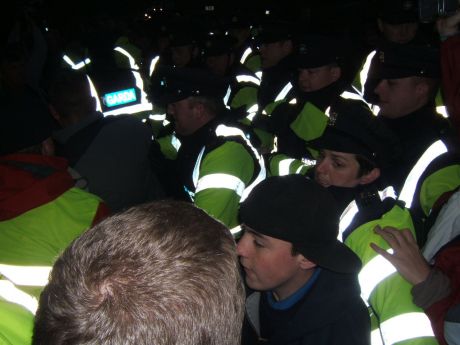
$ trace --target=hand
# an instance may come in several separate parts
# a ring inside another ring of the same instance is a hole
[[[448,37],[451,36],[455,35],[459,33],[459,28],[458,26],[460,22],[460,11],[455,14],[448,17],[443,17],[438,19],[436,23],[437,29],[440,36]]]
[[[377,253],[381,255],[389,261],[407,281],[414,285],[423,282],[429,275],[431,268],[421,253],[414,237],[409,229],[400,230],[392,227],[386,227],[382,229],[379,225],[374,230],[377,234],[381,235],[385,240],[393,249],[393,254],[391,254],[374,243],[369,244]]]

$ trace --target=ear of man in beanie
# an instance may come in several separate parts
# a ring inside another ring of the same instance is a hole
[[[338,231],[339,213],[333,198],[327,190],[315,182],[300,175],[290,175],[279,177],[270,177],[258,184],[240,207],[240,221],[261,234],[290,242],[295,245],[308,246],[319,246],[336,240]]]

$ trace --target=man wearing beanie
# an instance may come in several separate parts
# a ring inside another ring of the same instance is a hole
[[[255,344],[262,340],[266,344],[369,344],[370,323],[367,310],[361,298],[357,274],[361,266],[360,260],[353,252],[337,240],[339,215],[332,196],[320,185],[300,175],[290,175],[281,177],[271,177],[258,184],[242,204],[240,210],[240,220],[245,231],[237,246],[238,255],[245,272],[246,284],[255,292],[249,295],[246,302],[246,320],[243,332],[242,344]]]

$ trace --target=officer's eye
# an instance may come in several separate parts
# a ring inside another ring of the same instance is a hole
[[[263,248],[264,246],[263,244],[256,239],[254,239],[253,242],[254,246],[259,248]]]

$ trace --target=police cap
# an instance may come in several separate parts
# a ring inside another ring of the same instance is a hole
[[[377,78],[386,79],[395,79],[413,76],[432,78],[439,78],[441,73],[440,64],[440,59],[439,50],[432,46],[424,44],[417,45],[413,44],[398,45],[396,44],[389,44],[381,50],[377,52],[376,58],[377,60],[376,69],[375,69]]]
[[[416,0],[380,0],[378,6],[378,11],[377,16],[386,23],[393,24],[413,23],[418,21],[417,6]]]
[[[341,42],[333,36],[316,34],[310,34],[301,38],[298,43],[298,48],[296,56],[297,68],[313,68],[320,67],[335,63],[340,64],[343,60],[343,54],[344,50],[341,46]]]
[[[217,56],[226,54],[230,54],[233,50],[233,46],[235,45],[236,41],[233,37],[226,35],[218,34],[216,35],[212,35],[208,36],[204,43],[203,50],[202,48],[202,53],[204,57]]]
[[[150,96],[153,103],[162,106],[182,100],[192,96],[199,96],[223,100],[227,87],[226,81],[204,70],[196,68],[181,68],[165,66],[159,66],[152,75],[151,82]]]
[[[292,24],[286,21],[278,20],[270,21],[263,24],[262,25],[258,34],[255,39],[258,44],[265,44],[283,41],[289,40],[293,39],[293,29]]]
[[[387,128],[380,118],[374,116],[366,104],[360,101],[346,100],[348,101],[337,102],[329,112],[329,117],[328,124],[323,134],[320,138],[314,140],[309,144],[318,149],[328,149],[334,151],[357,154],[364,156],[381,168],[387,167],[397,158],[400,152],[400,146],[397,138],[393,132]]]

